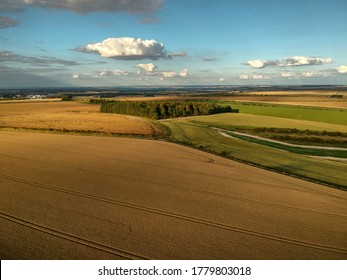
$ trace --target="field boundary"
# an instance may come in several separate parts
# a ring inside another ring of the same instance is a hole
[[[222,135],[226,137],[231,137],[250,142],[281,150],[284,150],[293,153],[311,156],[328,157],[339,159],[347,159],[347,148],[333,147],[316,146],[298,145],[269,139],[258,136],[221,129],[211,127]]]
[[[258,136],[239,132],[226,130],[218,128],[212,127],[210,127],[218,131],[223,131],[229,133],[229,132],[235,134],[248,137],[266,141],[274,143],[276,143],[288,146],[302,148],[318,149],[327,150],[336,150],[347,151],[347,148],[340,147],[320,146],[301,145],[288,143],[282,141],[274,140]]]

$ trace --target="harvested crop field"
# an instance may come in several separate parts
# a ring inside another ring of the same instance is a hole
[[[241,102],[246,101],[261,103],[280,104],[285,105],[293,105],[317,107],[326,108],[347,109],[347,98],[338,100],[330,98],[300,97],[290,97],[280,96],[276,97],[263,96],[265,97],[259,96],[242,96],[244,97],[226,98],[220,98],[220,100],[231,101]]]
[[[342,191],[259,169],[186,147],[166,142],[147,140],[0,131],[0,192],[1,196],[0,231],[0,259],[207,259],[347,259],[347,193]]]
[[[151,121],[143,118],[121,115],[100,113],[100,105],[89,104],[74,102],[50,102],[36,101],[34,102],[8,103],[0,103],[0,127],[11,128],[39,129],[56,130],[61,130],[65,132],[94,132],[99,133],[147,135],[159,134],[163,131]]]

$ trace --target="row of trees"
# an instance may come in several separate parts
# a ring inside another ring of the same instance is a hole
[[[101,106],[101,112],[132,115],[157,119],[173,118],[177,117],[194,116],[214,114],[230,112],[238,112],[238,109],[233,109],[228,105],[220,105],[215,103],[207,102],[181,101],[152,101],[148,102],[132,101],[115,101],[111,102],[103,102]]]
[[[284,128],[264,127],[259,127],[257,128],[253,128],[252,130],[256,132],[267,132],[272,133],[287,134],[291,134],[310,135],[327,136],[346,137],[347,137],[347,133],[346,132],[332,131],[324,131],[326,130],[321,131],[307,130],[309,129],[304,130],[300,130],[295,128]]]

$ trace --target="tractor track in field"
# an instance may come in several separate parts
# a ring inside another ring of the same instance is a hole
[[[219,229],[235,232],[255,237],[289,244],[309,248],[338,253],[347,255],[347,249],[303,241],[291,238],[278,236],[235,226],[211,221],[191,216],[170,212],[148,207],[126,202],[100,197],[86,193],[59,188],[14,177],[5,175],[0,175],[1,178],[49,190],[96,201],[113,204],[119,206],[124,207],[171,218],[190,222]],[[23,220],[19,218],[13,217],[8,214],[2,213],[1,217],[10,221],[24,225],[40,231],[44,231],[52,235],[60,236],[66,239],[71,238],[71,241],[77,242],[86,242],[86,246],[93,247],[101,246],[101,250],[118,250],[110,247],[109,247],[65,233],[61,232]],[[121,255],[128,252],[123,252],[119,251],[113,253],[116,254]],[[130,257],[137,256],[130,253]]]
[[[118,178],[129,179],[135,181],[146,183],[157,186],[169,188],[178,189],[201,194],[218,197],[231,200],[244,202],[258,205],[276,208],[287,210],[295,211],[318,215],[330,217],[334,218],[347,219],[346,215],[318,211],[279,204],[257,200],[243,197],[204,190],[196,188],[188,187],[170,183],[157,181],[155,180],[124,175],[113,172],[109,172],[102,170],[96,170],[89,168],[77,167],[73,165],[66,165],[66,167],[72,168],[77,170],[82,171],[105,174],[109,176],[113,176]],[[0,173],[0,178],[12,180],[17,180],[17,178],[6,175]],[[20,157],[21,160],[27,160],[34,161],[32,160]],[[213,160],[209,160],[209,163],[213,163]],[[41,160],[37,162],[42,162]]]
[[[318,215],[330,217],[343,219],[347,219],[346,215],[318,211],[279,204],[257,200],[243,197],[204,190],[196,188],[188,187],[170,183],[157,181],[155,180],[124,175],[113,172],[109,172],[102,170],[96,170],[89,168],[77,167],[73,165],[66,165],[66,167],[72,168],[77,170],[82,171],[105,174],[109,176],[113,176],[118,178],[129,179],[135,181],[142,182],[162,187],[178,189],[211,196],[219,197],[231,200],[244,202],[259,205],[282,209],[301,212]],[[5,175],[0,173],[0,178],[12,180],[17,180],[18,178]],[[21,160],[28,160],[33,161],[32,159],[28,159],[20,157]],[[209,163],[213,163],[215,160],[209,160]],[[37,162],[42,162],[41,160]]]
[[[106,245],[84,238],[74,235],[67,233],[29,221],[21,218],[10,215],[0,211],[0,218],[4,219],[11,222],[40,232],[72,242],[94,249],[108,253],[122,258],[131,260],[135,259],[139,260],[144,259],[148,258],[133,253],[131,252],[119,249]]]

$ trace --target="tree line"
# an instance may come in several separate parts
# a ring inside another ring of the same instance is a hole
[[[109,102],[102,102],[101,108],[101,112],[123,114],[139,116],[143,117],[147,117],[155,119],[160,119],[180,117],[193,116],[206,115],[231,112],[238,113],[239,109],[233,109],[228,105],[220,105],[216,103],[206,102],[184,101],[150,101],[146,102],[138,101],[111,101]]]

